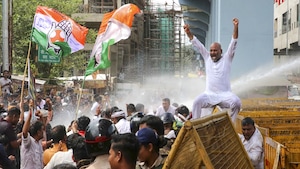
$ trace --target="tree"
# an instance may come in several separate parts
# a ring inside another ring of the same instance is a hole
[[[13,53],[13,69],[15,73],[20,73],[24,72],[29,43],[30,43],[30,39],[33,20],[37,6],[39,5],[53,8],[69,16],[73,13],[77,13],[81,4],[82,6],[82,0],[32,0],[28,1],[20,0],[14,0],[13,3]],[[72,72],[74,68],[85,70],[85,64],[82,63],[87,63],[88,55],[82,51],[74,53],[69,56],[61,58],[61,63],[56,64],[44,63],[35,62],[35,57],[36,53],[35,44],[32,44],[31,57],[31,63],[36,69],[36,78],[52,78],[61,75],[63,71]],[[97,34],[97,30],[89,30],[87,38],[87,42],[91,42],[94,43]],[[71,18],[74,19],[76,22],[76,18]]]

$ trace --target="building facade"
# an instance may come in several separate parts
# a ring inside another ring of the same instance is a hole
[[[276,0],[274,3],[274,53],[275,59],[279,62],[283,62],[290,59],[294,59],[295,57],[300,56],[300,17],[299,4],[299,0]]]

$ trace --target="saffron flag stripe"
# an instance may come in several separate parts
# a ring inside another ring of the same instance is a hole
[[[124,5],[119,8],[113,15],[112,18],[119,21],[119,22],[124,24],[130,28],[131,28],[133,23],[134,17],[135,14],[140,13],[140,9],[135,5],[131,4],[127,5]],[[127,15],[130,14],[132,15]]]
[[[115,12],[116,10],[111,11],[113,12],[105,13],[104,15],[99,29],[98,34],[99,35],[105,32],[106,29],[108,24],[109,20]]]

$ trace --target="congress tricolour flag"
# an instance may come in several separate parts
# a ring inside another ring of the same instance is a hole
[[[140,9],[136,5],[132,4],[126,4],[114,11],[109,13],[106,13],[102,21],[98,34],[96,41],[94,45],[86,71],[85,76],[87,76],[100,69],[104,69],[110,66],[111,62],[108,56],[109,50],[108,52],[108,47],[118,42],[123,39],[127,39],[131,34],[131,29],[134,17],[135,14],[140,13]]]
[[[38,6],[35,15],[33,24],[32,35],[32,40],[37,43],[52,56],[66,56],[84,48],[85,41],[88,29],[76,23],[72,19],[65,15],[59,12],[54,9],[42,6]]]

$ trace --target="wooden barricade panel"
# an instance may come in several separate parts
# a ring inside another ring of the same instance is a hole
[[[208,116],[205,118],[193,121],[193,124],[196,129],[201,141],[202,142],[215,169],[219,169],[220,168],[224,169],[229,168],[253,168],[253,167],[243,146],[238,135],[237,134],[234,128],[230,118],[226,112],[222,112],[216,114],[212,116]]]
[[[278,165],[280,158],[280,152],[281,146],[280,144],[269,137],[264,137],[265,142],[264,144],[265,148],[264,146],[265,164],[265,169],[271,169],[276,168],[276,169],[280,166]]]
[[[270,127],[270,137],[279,142],[282,144],[292,144],[292,143],[296,144],[296,143],[300,144],[300,127],[298,126],[299,124],[296,126],[282,126]]]
[[[181,129],[178,135],[166,160],[164,164],[163,169],[197,169],[202,167],[200,166],[206,166],[207,169],[213,169],[213,167],[205,154],[206,154],[205,150],[202,145],[197,134],[190,121],[187,121],[183,127]]]
[[[254,111],[250,110],[242,109],[239,113],[239,115],[246,117],[248,116],[253,118],[258,117],[263,117],[267,118],[274,117],[290,117],[294,116],[295,117],[299,117],[300,115],[298,111],[294,111],[290,110],[286,111],[276,110],[252,110]],[[259,109],[260,107],[258,106],[257,108]]]
[[[179,169],[201,168],[201,166],[205,166],[206,169],[221,169],[242,168],[253,169],[251,162],[234,128],[230,118],[226,112],[223,112],[211,115],[210,115],[200,119],[194,120],[190,122],[186,122],[184,126],[180,131],[178,136],[175,141],[164,165],[164,169]],[[200,160],[195,160],[195,158]]]

